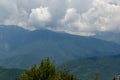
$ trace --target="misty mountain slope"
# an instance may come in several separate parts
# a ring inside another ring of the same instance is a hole
[[[104,40],[109,41],[116,42],[114,43],[120,44],[120,33],[112,32],[100,32],[102,33],[98,33],[93,37]]]
[[[9,25],[11,26],[0,25],[0,55],[1,53],[0,58],[1,59],[5,58],[10,55],[9,52],[13,51],[22,46],[26,43],[25,41],[27,36],[26,36],[29,32],[29,31],[24,29],[17,26]]]
[[[116,56],[102,57],[96,57],[92,58],[84,59],[75,60],[67,62],[61,66],[66,67],[67,70],[68,68],[68,72],[69,71],[73,74],[84,80],[87,80],[92,79],[95,74],[99,74],[98,75],[100,79],[101,80],[112,80],[115,75],[119,75],[120,73],[120,55]]]
[[[9,53],[7,53],[11,56],[6,59],[3,59],[0,63],[1,66],[8,67],[23,68],[27,68],[32,65],[36,63],[38,64],[43,58],[49,57],[57,63],[55,64],[60,64],[63,62],[76,59],[90,57],[96,56],[115,55],[120,54],[120,45],[114,43],[101,40],[89,37],[85,37],[81,36],[72,35],[64,33],[60,33],[47,30],[37,30],[35,31],[31,31],[27,32],[27,35],[19,35],[20,39],[16,39],[14,44],[13,42],[11,45],[15,45],[20,42],[21,44],[19,47],[15,48],[13,46],[13,50],[9,51]],[[18,40],[22,39],[24,40],[24,44]],[[13,41],[14,43],[14,40]]]
[[[1,68],[0,66],[0,80],[15,80],[22,74],[24,70],[16,69],[9,69]]]

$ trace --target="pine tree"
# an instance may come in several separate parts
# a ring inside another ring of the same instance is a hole
[[[35,65],[29,70],[23,73],[19,79],[17,80],[77,80],[77,78],[76,78],[72,75],[65,71],[61,70],[62,71],[57,71],[54,64],[50,62],[50,61],[49,57],[48,59],[42,60],[40,65],[39,66]]]

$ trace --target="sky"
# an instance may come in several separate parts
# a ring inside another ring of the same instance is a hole
[[[17,25],[30,30],[41,29],[48,29],[57,31],[61,31],[66,32],[71,34],[87,36],[92,36],[96,34],[98,32],[108,32],[106,31],[115,32],[120,32],[120,0],[0,0],[0,24],[3,25]]]

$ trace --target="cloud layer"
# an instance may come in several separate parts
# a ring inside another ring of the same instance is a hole
[[[31,1],[27,0],[0,0],[0,24],[11,25],[18,25],[28,29],[38,29],[42,28],[55,30],[59,31],[63,31],[72,34],[88,36],[93,35],[97,32],[108,31],[113,31],[120,32],[120,0],[29,0]]]
[[[42,8],[44,7],[39,7],[41,8],[32,9],[32,10],[29,17],[29,23],[34,26],[39,27],[40,26],[44,28],[49,21],[50,21],[51,17],[51,15],[48,9],[48,7]]]

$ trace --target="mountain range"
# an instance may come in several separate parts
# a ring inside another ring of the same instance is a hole
[[[98,39],[91,37],[86,37],[82,36],[72,35],[65,33],[61,32],[57,32],[48,30],[40,29],[42,30],[36,30],[32,31],[26,30],[20,27],[11,25],[11,26],[0,25],[0,60],[1,58],[0,66],[1,66],[9,68],[27,68],[34,64],[39,64],[41,60],[47,57],[49,57],[58,65],[59,65],[64,62],[71,60],[79,59],[84,58],[100,56],[105,56],[116,55],[120,54],[120,45],[113,42],[110,42]]]
[[[1,65],[0,69],[0,80],[16,80],[21,74],[24,70],[22,69],[27,69],[31,66],[35,64],[39,64],[41,60],[48,57],[57,64],[58,67],[66,67],[69,72],[70,72],[79,78],[85,80],[92,79],[95,74],[97,74],[101,80],[112,80],[115,75],[120,74],[120,47],[120,38],[119,33],[108,32],[98,33],[94,36],[90,37],[86,37],[82,36],[68,34],[63,32],[57,32],[49,30],[45,30],[43,29],[31,31],[24,29],[18,26],[12,25],[7,26],[5,25],[0,25],[0,67]],[[10,68],[11,69],[6,69],[6,68]],[[20,69],[15,69],[18,68]]]

